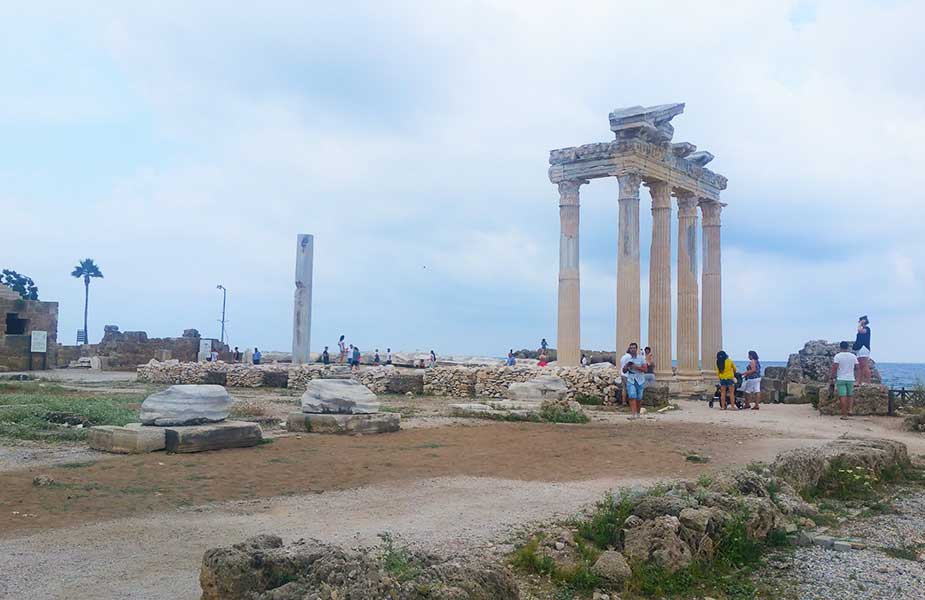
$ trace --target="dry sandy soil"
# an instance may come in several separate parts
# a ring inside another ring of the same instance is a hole
[[[686,478],[729,465],[770,459],[781,450],[831,439],[845,433],[891,437],[908,443],[912,454],[925,454],[925,437],[899,431],[899,419],[861,418],[846,422],[817,416],[809,406],[769,405],[758,411],[724,413],[697,402],[679,402],[682,409],[631,423],[620,413],[596,412],[590,425],[483,422],[440,417],[447,399],[393,397],[386,402],[406,415],[404,432],[380,436],[344,437],[316,435],[279,435],[260,447],[189,455],[156,454],[112,457],[79,449],[6,448],[8,470],[0,473],[0,552],[5,564],[0,573],[0,598],[198,598],[198,567],[204,549],[236,542],[256,533],[273,532],[288,540],[307,537],[349,544],[375,544],[378,532],[391,531],[410,543],[444,552],[480,551],[501,553],[509,549],[503,542],[514,529],[528,522],[572,513],[614,487],[647,483],[659,478]],[[279,416],[291,409],[297,399],[283,392],[234,392],[244,402],[259,404],[265,416]],[[54,478],[56,486],[33,487],[32,478],[39,473]],[[709,457],[707,464],[694,464],[685,458],[690,452]]]

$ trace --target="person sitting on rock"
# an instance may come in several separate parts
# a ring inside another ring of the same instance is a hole
[[[848,420],[852,407],[852,399],[855,381],[855,370],[859,365],[859,360],[853,353],[849,352],[849,343],[843,340],[840,344],[840,352],[834,355],[830,373],[830,378],[834,379],[834,391],[838,394],[842,420]]]

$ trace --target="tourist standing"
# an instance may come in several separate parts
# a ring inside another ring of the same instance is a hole
[[[381,362],[380,355],[378,349],[376,349],[374,355],[374,357],[373,362],[374,366],[380,366]]]
[[[752,350],[748,352],[749,365],[743,375],[745,381],[744,386],[745,403],[744,408],[746,409],[759,410],[760,398],[761,365],[757,352]]]
[[[210,361],[214,363],[214,362],[218,362],[219,358],[219,353],[218,351],[213,349],[210,354]]]
[[[646,346],[644,349],[644,356],[646,364],[645,378],[647,386],[655,382],[655,362],[654,355],[650,347]]]
[[[720,405],[722,410],[727,410],[727,395],[728,397],[728,403],[735,407],[736,368],[735,365],[726,352],[721,350],[717,353],[716,360],[716,370],[720,386]]]
[[[330,358],[328,348],[328,346],[325,346],[321,356],[322,363],[327,366],[330,362]]]
[[[849,343],[843,340],[840,344],[840,352],[834,356],[830,374],[830,377],[835,379],[835,391],[839,399],[841,415],[841,420],[847,420],[851,412],[853,391],[855,382],[855,370],[860,364],[858,357],[848,351]]]
[[[386,357],[386,365],[392,365],[393,363],[392,357],[392,353],[390,348],[387,348]]]
[[[507,366],[514,366],[516,363],[516,359],[513,352],[513,349],[510,349],[509,353],[505,362],[506,367]]]
[[[628,347],[626,352],[620,359],[621,385],[621,402],[624,406],[628,405],[627,388],[627,380],[625,370],[626,365],[632,357],[630,353],[630,348]]]
[[[871,355],[870,340],[871,334],[868,317],[865,315],[859,318],[855,343],[854,342],[853,349],[857,355],[859,368],[858,369],[858,384],[867,384],[871,383],[870,357]]]
[[[242,355],[237,345],[234,349],[233,356],[233,361],[236,363],[240,363],[242,359]]]
[[[253,357],[253,365],[257,365],[261,364],[262,355],[258,348],[256,347],[255,346]]]
[[[348,348],[347,349],[347,364],[352,367],[353,365],[353,357],[354,359],[353,352],[354,348],[353,344],[349,344]]]
[[[639,419],[641,406],[646,382],[646,359],[638,354],[638,344],[634,342],[629,345],[627,353],[621,360],[621,370],[624,375],[624,386],[626,397],[629,403],[631,420]]]
[[[589,360],[587,356],[588,355],[582,354],[581,356],[581,360],[580,362],[581,366],[586,367],[589,365]]]
[[[433,349],[430,352],[430,365],[429,365],[431,368],[436,367],[437,363],[437,358],[435,353]]]
[[[345,336],[341,335],[338,342],[339,354],[338,363],[344,363],[347,359],[347,348],[345,342]]]
[[[542,351],[539,356],[538,361],[538,366],[541,367],[546,367],[548,364],[548,359],[547,355],[545,351]]]
[[[352,346],[352,369],[354,372],[358,372],[361,358],[361,352],[357,346]]]
[[[541,352],[541,353],[546,354],[547,352],[548,344],[546,339],[542,337],[540,346]]]

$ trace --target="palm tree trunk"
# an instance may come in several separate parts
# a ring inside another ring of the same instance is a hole
[[[85,338],[84,345],[88,344],[88,333],[87,329],[88,317],[88,306],[89,284],[89,278],[85,276],[85,299],[84,322],[84,330]]]

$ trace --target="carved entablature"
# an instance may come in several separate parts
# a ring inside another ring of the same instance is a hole
[[[630,173],[638,173],[644,180],[666,182],[671,188],[686,190],[702,198],[718,202],[720,192],[727,188],[727,178],[704,167],[714,158],[712,154],[686,142],[671,143],[673,131],[669,122],[675,116],[683,112],[684,104],[679,103],[647,107],[634,107],[616,110],[610,114],[610,123],[617,140],[552,150],[549,159],[549,178],[554,183],[569,180],[586,180],[605,177],[617,177]]]

